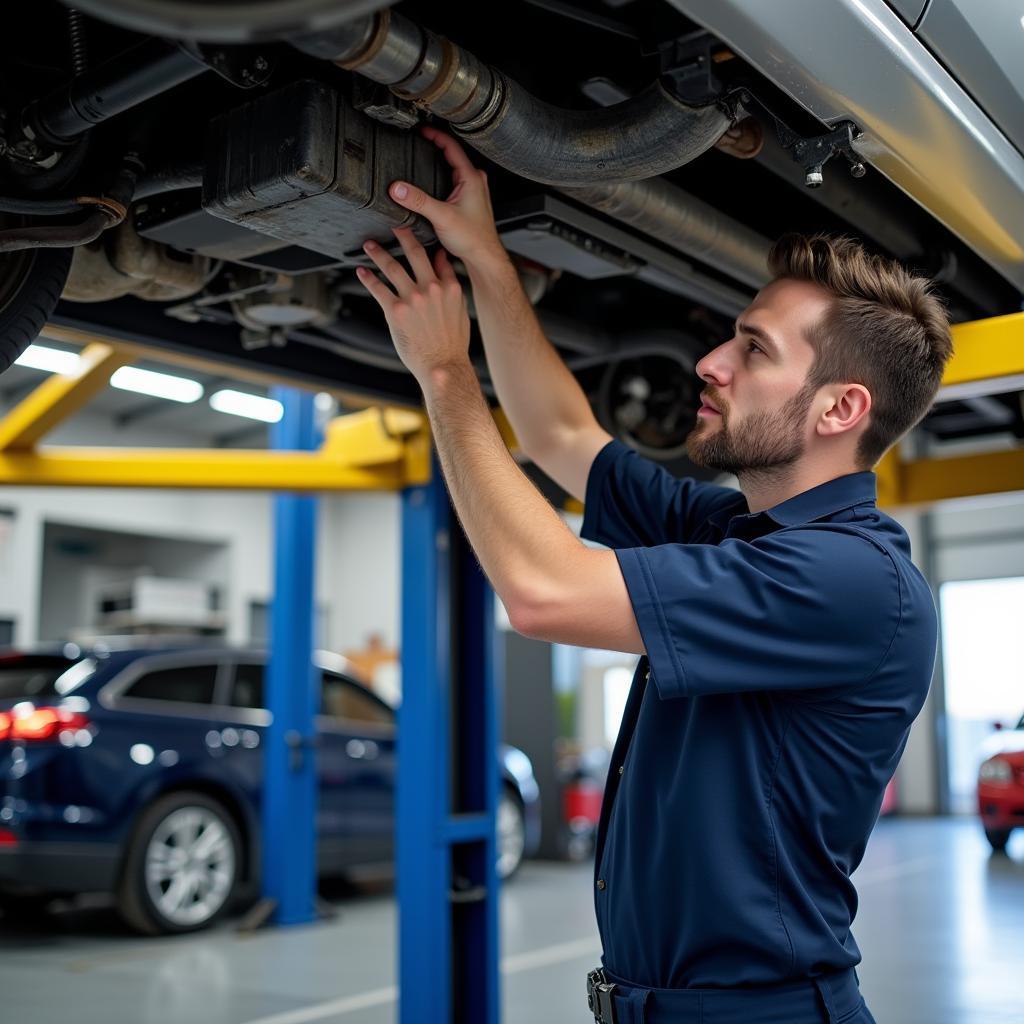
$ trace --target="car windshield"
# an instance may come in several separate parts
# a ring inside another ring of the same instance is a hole
[[[77,661],[60,655],[8,654],[0,654],[0,699],[11,699],[62,696],[68,692],[69,686],[56,684]]]

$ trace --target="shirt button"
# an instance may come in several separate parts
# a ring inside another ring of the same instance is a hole
[[[618,771],[618,775],[621,776],[624,774],[624,766],[619,766]]]
[[[599,879],[596,884],[598,890],[602,891],[606,889],[606,883],[604,879]]]
[[[648,668],[645,673],[645,681],[649,681],[650,675],[650,668]]]

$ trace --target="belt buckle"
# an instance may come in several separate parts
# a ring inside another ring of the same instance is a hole
[[[614,1003],[615,984],[607,982],[603,968],[599,968],[587,973],[587,986],[588,1006],[594,1017],[595,1024],[618,1024],[618,1018]]]

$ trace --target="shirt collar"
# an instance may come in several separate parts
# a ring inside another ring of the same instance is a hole
[[[837,477],[798,494],[760,513],[754,514],[749,513],[745,498],[740,495],[737,501],[709,517],[709,522],[724,531],[732,518],[766,516],[781,526],[794,526],[816,520],[860,504],[873,503],[877,500],[876,475],[869,470]]]

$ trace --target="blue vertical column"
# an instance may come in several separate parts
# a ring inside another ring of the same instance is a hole
[[[492,593],[454,519],[436,462],[431,483],[407,489],[403,495],[402,587],[402,699],[398,731],[397,858],[399,914],[400,1024],[498,1023],[500,1003],[495,823],[499,781],[498,748],[498,667]]]
[[[316,812],[318,795],[315,756],[315,721],[319,699],[319,681],[313,669],[315,586],[316,497],[286,493],[274,495],[274,588],[270,612],[270,654],[265,683],[267,704],[273,719],[267,731],[264,756],[264,797],[262,811],[262,896],[274,902],[273,921],[278,924],[298,924],[315,918],[316,878]],[[290,388],[275,388],[271,394],[284,405],[283,417],[271,430],[272,448],[283,450],[312,450],[318,445],[313,395]]]
[[[458,531],[452,546],[459,581],[458,618],[454,647],[461,653],[452,705],[457,739],[454,750],[456,807],[447,829],[453,841],[453,981],[457,1021],[497,1023],[500,1018],[499,882],[497,876],[496,814],[500,788],[499,748],[504,658],[501,637],[494,624],[494,595],[464,535]]]
[[[444,830],[450,807],[450,723],[451,661],[450,552],[452,520],[447,494],[435,461],[430,483],[405,489],[402,496],[401,636],[402,700],[398,716],[396,824],[397,889],[399,913],[399,1024],[448,1024],[452,1019],[451,964],[452,948],[449,904],[450,858]]]

